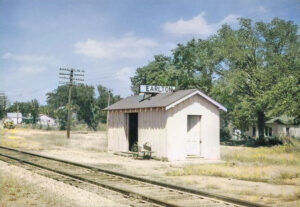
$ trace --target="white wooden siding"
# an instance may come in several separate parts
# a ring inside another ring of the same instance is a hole
[[[198,95],[196,95],[186,100],[168,111],[167,128],[167,136],[168,156],[169,160],[184,160],[187,156],[185,145],[186,147],[187,129],[187,115],[201,115],[200,128],[201,150],[201,154],[204,158],[213,159],[220,159],[220,149],[219,132],[220,128],[219,111],[216,107],[203,98]]]

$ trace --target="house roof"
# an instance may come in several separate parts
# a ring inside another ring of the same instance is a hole
[[[16,117],[21,118],[22,118],[22,113],[10,112],[11,113],[7,113],[7,118],[18,118]]]
[[[106,110],[110,110],[131,109],[146,108],[165,107],[166,109],[167,110],[175,106],[185,100],[197,94],[201,96],[208,101],[214,105],[218,108],[224,111],[228,110],[218,102],[214,100],[203,92],[197,89],[188,89],[186,90],[180,90],[173,92],[165,93],[161,93],[143,100],[143,95],[138,95],[130,96],[115,103],[104,109]]]
[[[283,116],[276,117],[271,119],[266,122],[267,124],[280,123],[278,124],[291,125],[296,124],[295,122],[295,118],[286,116],[287,115],[281,115]]]

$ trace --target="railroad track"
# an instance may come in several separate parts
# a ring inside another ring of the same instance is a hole
[[[37,171],[42,170],[44,175],[81,188],[88,184],[93,186],[95,191],[98,186],[116,192],[120,193],[133,200],[130,206],[155,206],[178,207],[240,207],[244,206],[251,207],[265,207],[267,206],[237,199],[188,188],[134,176],[101,168],[54,158],[10,148],[0,146],[0,160],[14,164],[19,163],[30,168],[34,167]]]

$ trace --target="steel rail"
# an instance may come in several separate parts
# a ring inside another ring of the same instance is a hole
[[[11,148],[0,146],[0,148],[20,153],[42,158],[59,162],[76,166],[113,175],[134,180],[159,186],[192,194],[200,196],[204,196],[215,199],[242,206],[249,207],[269,207],[269,206],[229,197],[213,193],[202,191],[196,189],[183,187],[169,183],[152,180],[153,179],[144,178],[114,171],[102,168],[70,161],[56,158],[29,152]],[[122,189],[97,182],[74,175],[58,170],[53,169],[24,160],[6,155],[0,153],[0,155],[5,157],[23,162],[31,165],[51,171],[67,176],[86,182],[97,185],[122,193],[126,195],[132,195],[133,193],[132,191]],[[166,203],[166,202],[162,200],[158,200],[157,198],[153,198],[134,192],[135,196],[136,195],[145,200],[161,205],[173,207],[180,207],[171,203]]]

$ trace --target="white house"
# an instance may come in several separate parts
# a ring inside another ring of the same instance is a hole
[[[53,127],[56,126],[56,123],[55,119],[43,114],[40,114],[39,117],[38,125],[39,124],[43,126]]]
[[[18,124],[22,123],[22,113],[17,113],[13,112],[11,113],[7,113],[7,119],[12,120],[14,124]]]
[[[226,111],[226,108],[199,90],[195,89],[189,89],[166,93],[162,93],[145,99],[141,96],[137,95],[128,97],[106,108],[108,111],[108,147],[109,151],[118,152],[123,152],[130,151],[136,141],[140,147],[146,142],[150,142],[156,157],[166,159],[170,161],[175,160],[185,160],[187,156],[191,155],[211,159],[220,159],[220,118],[219,114],[220,110]]]
[[[297,138],[300,138],[300,124],[295,123],[293,118],[284,115],[282,116],[273,118],[267,121],[265,125],[266,125],[264,131],[265,136],[274,136],[278,137],[283,136],[289,136]],[[256,126],[251,127],[246,133],[246,135],[256,138],[259,138],[258,129]]]

